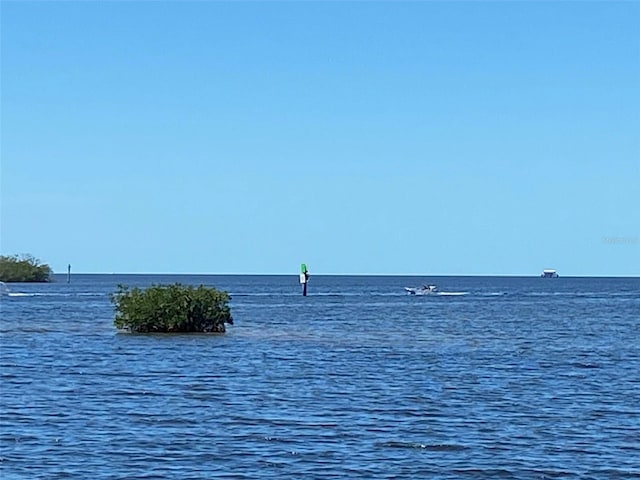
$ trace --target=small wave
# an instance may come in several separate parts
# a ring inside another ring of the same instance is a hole
[[[286,292],[288,293],[268,292],[244,293],[239,293],[229,292],[230,297],[269,297],[278,296],[287,297],[300,296],[300,293],[295,293]]]
[[[307,295],[310,297],[333,297],[337,298],[344,297],[368,297],[372,296],[393,297],[406,297],[406,292],[387,292],[363,291],[361,292],[311,292]],[[294,293],[288,292],[284,293],[280,292],[270,293],[235,293],[231,292],[229,293],[232,298],[238,297],[302,297],[301,293],[298,292]]]
[[[88,292],[64,293],[55,293],[49,292],[45,293],[39,292],[32,293],[16,292],[11,292],[6,295],[13,297],[80,297],[84,296],[97,297],[102,297],[108,295],[104,293]]]
[[[0,333],[4,334],[9,333],[48,333],[53,331],[49,329],[42,327],[21,327],[19,326],[14,328],[4,328],[0,329]]]
[[[485,469],[477,468],[468,468],[466,469],[454,469],[453,473],[466,476],[470,476],[476,478],[513,478],[514,472],[510,470],[497,468],[489,468]]]
[[[420,449],[434,451],[460,451],[468,449],[466,446],[457,444],[426,444],[414,442],[392,441],[386,441],[377,445],[384,447],[391,448],[397,448]]]
[[[596,363],[592,363],[576,362],[571,364],[572,366],[577,368],[592,369],[596,369],[601,368],[601,365],[600,365]]]

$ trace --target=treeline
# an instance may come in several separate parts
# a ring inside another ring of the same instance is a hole
[[[0,281],[5,282],[48,282],[53,272],[49,265],[42,263],[32,255],[27,254],[24,255],[0,256]]]

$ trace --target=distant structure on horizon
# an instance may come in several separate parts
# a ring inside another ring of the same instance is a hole
[[[539,275],[543,278],[556,278],[559,276],[556,270],[550,269],[544,269],[541,275]]]

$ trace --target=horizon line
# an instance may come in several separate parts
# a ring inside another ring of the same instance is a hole
[[[312,277],[331,276],[360,277],[471,277],[502,277],[537,278],[542,276],[539,274],[534,274],[510,273],[502,274],[498,273],[486,274],[471,273],[455,274],[447,274],[393,273],[317,273],[309,275]],[[145,275],[168,276],[186,276],[190,275],[195,276],[293,276],[298,277],[298,273],[234,273],[222,272],[224,273],[196,272],[71,272],[71,276],[76,275]],[[559,275],[559,278],[640,278],[640,273],[638,274],[596,274],[574,275]],[[54,272],[53,275],[58,276],[68,276],[66,272]]]

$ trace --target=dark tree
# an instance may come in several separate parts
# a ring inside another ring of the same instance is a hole
[[[143,333],[162,332],[166,333],[193,332],[224,333],[226,329],[225,324],[233,324],[228,303],[230,296],[225,292],[201,285],[197,288],[176,283],[172,285],[155,285],[146,289],[132,288],[122,285],[118,285],[118,289],[110,298],[116,309],[114,324],[118,329],[122,329],[137,333]]]
[[[53,272],[49,265],[41,263],[38,259],[31,255],[27,254],[24,255],[0,256],[0,281],[7,282],[48,282]]]

